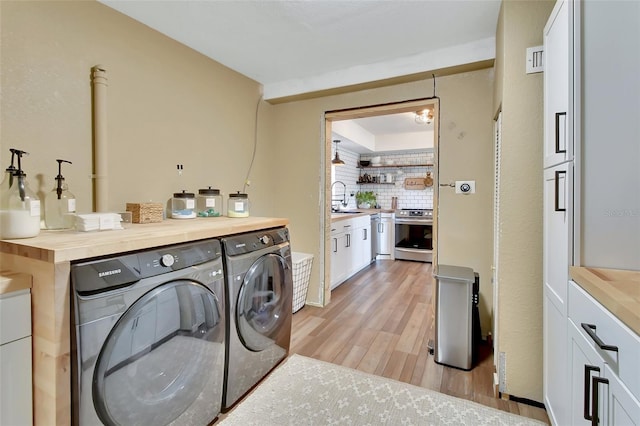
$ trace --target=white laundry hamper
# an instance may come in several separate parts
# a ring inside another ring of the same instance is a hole
[[[309,284],[313,258],[312,254],[297,252],[292,252],[293,280],[293,299],[292,308],[294,314],[305,305]]]

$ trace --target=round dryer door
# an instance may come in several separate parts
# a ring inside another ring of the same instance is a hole
[[[245,347],[253,351],[261,351],[273,345],[276,337],[287,317],[287,310],[291,311],[291,306],[286,307],[286,273],[287,265],[286,261],[282,256],[272,253],[261,257],[255,261],[246,274],[239,293],[236,312],[236,320],[239,336]]]
[[[218,413],[212,412],[214,404],[209,403],[221,398],[221,378],[211,372],[219,370],[219,365],[224,362],[224,328],[218,298],[206,287],[194,281],[186,280],[176,280],[159,286],[143,295],[120,317],[111,331],[97,359],[93,377],[93,401],[98,416],[105,425],[151,425],[184,424],[208,424]]]

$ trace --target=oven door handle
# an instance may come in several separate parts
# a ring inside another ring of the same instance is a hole
[[[423,219],[425,220],[417,219],[403,219],[405,218],[400,219],[396,218],[395,220],[395,224],[419,225],[432,225],[434,220],[430,219]]]

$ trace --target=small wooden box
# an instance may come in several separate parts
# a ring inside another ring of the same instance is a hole
[[[163,205],[160,203],[126,203],[126,211],[131,212],[132,214],[132,223],[150,223],[161,222],[163,218]]]

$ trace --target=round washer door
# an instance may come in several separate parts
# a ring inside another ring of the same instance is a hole
[[[274,344],[275,338],[287,316],[291,306],[286,307],[286,275],[287,265],[286,261],[282,256],[272,253],[263,256],[256,260],[249,269],[244,278],[239,294],[236,309],[236,322],[240,339],[246,348],[253,351],[261,351]]]
[[[209,289],[197,282],[189,280],[177,280],[157,286],[142,296],[120,317],[111,331],[97,359],[93,377],[93,400],[97,415],[105,425],[166,425],[174,421],[201,424],[208,424],[217,414],[210,402],[221,397],[221,385],[223,378],[214,373],[224,361],[223,326],[218,298]]]

